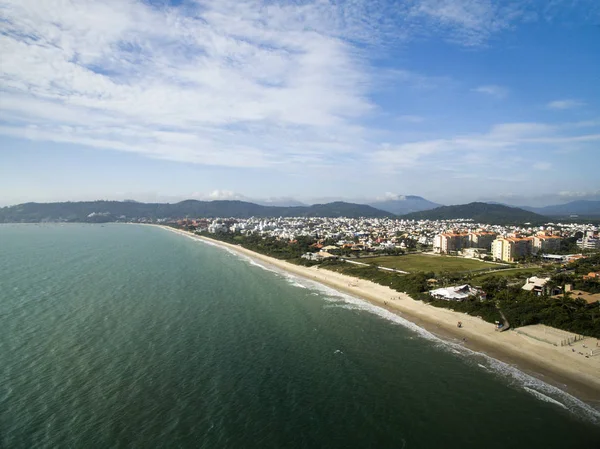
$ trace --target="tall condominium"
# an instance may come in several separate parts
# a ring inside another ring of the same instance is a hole
[[[523,238],[519,237],[500,237],[492,242],[492,256],[494,259],[509,262],[513,262],[532,254],[533,250],[533,237],[527,237]]]

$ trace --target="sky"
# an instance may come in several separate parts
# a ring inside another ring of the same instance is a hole
[[[294,198],[305,202],[394,198],[411,194],[447,205],[485,199],[518,205],[547,205],[582,199],[600,199],[600,2],[595,0],[206,0],[0,0],[0,206],[28,202],[107,199],[174,202],[185,198],[208,199]]]

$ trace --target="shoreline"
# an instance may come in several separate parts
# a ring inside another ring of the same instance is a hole
[[[151,225],[194,239],[203,241],[232,251],[284,271],[318,283],[363,300],[392,312],[426,330],[443,340],[453,340],[470,350],[481,353],[515,367],[524,373],[567,392],[600,410],[600,356],[587,359],[571,351],[570,347],[558,347],[538,341],[510,330],[502,333],[495,331],[494,325],[483,320],[466,314],[432,306],[390,288],[370,281],[315,267],[305,267],[257,253],[239,246],[193,234],[189,232],[161,225]],[[459,320],[464,324],[459,330],[456,324]]]

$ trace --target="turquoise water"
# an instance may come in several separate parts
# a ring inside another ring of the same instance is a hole
[[[2,225],[0,229],[0,447],[7,448],[419,448],[600,448],[599,414],[577,400],[506,365],[443,342],[383,310],[303,280],[265,269],[229,252],[153,227],[126,225]]]

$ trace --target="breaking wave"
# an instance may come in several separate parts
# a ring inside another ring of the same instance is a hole
[[[290,285],[301,288],[311,290],[310,295],[319,295],[327,304],[323,307],[330,308],[336,308],[368,312],[396,325],[399,325],[414,332],[422,338],[430,341],[439,349],[447,351],[464,358],[468,363],[472,363],[480,369],[490,372],[502,378],[512,386],[527,392],[539,400],[564,408],[577,415],[600,425],[600,411],[585,403],[557,387],[551,385],[526,373],[511,365],[493,358],[483,353],[464,347],[461,343],[443,339],[412,322],[382,307],[373,304],[367,301],[339,291],[315,281],[291,274],[279,268],[266,266],[252,258],[221,245],[198,239],[193,239],[203,243],[221,248],[252,265],[273,273],[284,278]]]

